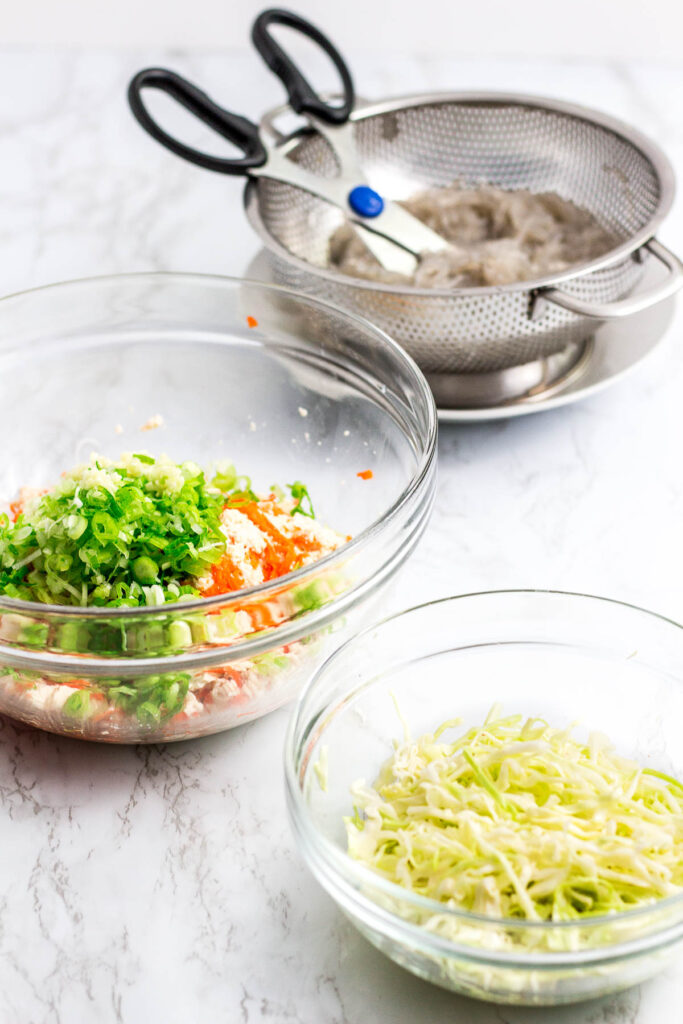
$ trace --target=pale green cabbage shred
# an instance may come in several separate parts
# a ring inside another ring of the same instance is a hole
[[[444,723],[434,733],[394,742],[394,752],[371,787],[361,779],[352,786],[355,814],[346,821],[349,854],[390,881],[451,908],[501,918],[562,922],[628,910],[680,892],[683,887],[683,786],[675,779],[617,755],[606,737],[593,732],[585,743],[572,736],[573,727],[557,730],[541,719],[506,716],[495,706],[483,724],[449,741],[443,735],[461,723],[458,718]]]

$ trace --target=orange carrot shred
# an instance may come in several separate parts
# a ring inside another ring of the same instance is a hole
[[[257,319],[249,315],[246,319],[247,324],[249,328],[254,328],[258,326],[258,322]]]
[[[363,470],[365,471],[357,472],[357,476],[363,480],[369,480],[373,478],[373,470]]]
[[[211,566],[210,571],[213,581],[212,585],[202,592],[204,597],[214,596],[241,589],[245,583],[244,578],[240,570],[233,562],[229,555],[225,554],[218,562]]]

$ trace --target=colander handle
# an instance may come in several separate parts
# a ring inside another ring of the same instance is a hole
[[[292,12],[282,9],[269,9],[262,12],[256,19],[252,28],[252,42],[270,69],[279,77],[286,89],[290,105],[297,114],[309,114],[328,124],[337,125],[347,122],[355,103],[354,87],[349,69],[341,55],[332,42],[314,25]],[[315,91],[301,71],[271,34],[269,30],[272,25],[282,25],[295,30],[315,42],[330,58],[340,76],[343,89],[343,95],[341,104],[329,104]]]
[[[179,156],[202,167],[218,172],[235,175],[246,175],[250,169],[261,167],[266,163],[267,153],[260,136],[257,126],[246,118],[226,110],[215,103],[207,94],[175,72],[162,68],[146,68],[137,73],[130,82],[128,92],[129,105],[138,122],[154,139]],[[169,134],[153,119],[142,98],[142,91],[147,88],[155,89],[167,94],[221,136],[234,144],[244,154],[241,158],[223,158],[192,148]]]
[[[675,294],[683,284],[683,264],[677,256],[654,238],[641,247],[658,259],[668,271],[667,278],[646,292],[612,302],[602,303],[587,302],[557,288],[538,289],[532,297],[531,320],[542,318],[544,302],[553,304],[576,314],[602,320],[616,319],[639,313]]]

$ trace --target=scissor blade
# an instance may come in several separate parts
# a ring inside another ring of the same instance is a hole
[[[415,255],[407,250],[397,245],[382,235],[369,230],[360,223],[354,222],[353,227],[357,231],[363,242],[385,269],[408,277],[412,276],[417,268],[417,259]]]
[[[417,218],[395,202],[385,200],[385,206],[383,212],[371,220],[363,220],[364,226],[369,230],[378,232],[417,255],[427,251],[441,251],[451,248],[451,244]]]

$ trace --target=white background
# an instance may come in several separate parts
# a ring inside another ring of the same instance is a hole
[[[317,0],[287,0],[283,4],[318,22],[342,48],[476,56],[492,55],[642,57],[675,58],[683,55],[683,4],[678,0],[519,0],[380,0],[340,0],[334,3]],[[167,47],[212,49],[243,48],[253,16],[269,4],[266,0],[52,0],[4,0],[0,6],[0,44],[63,46]]]

